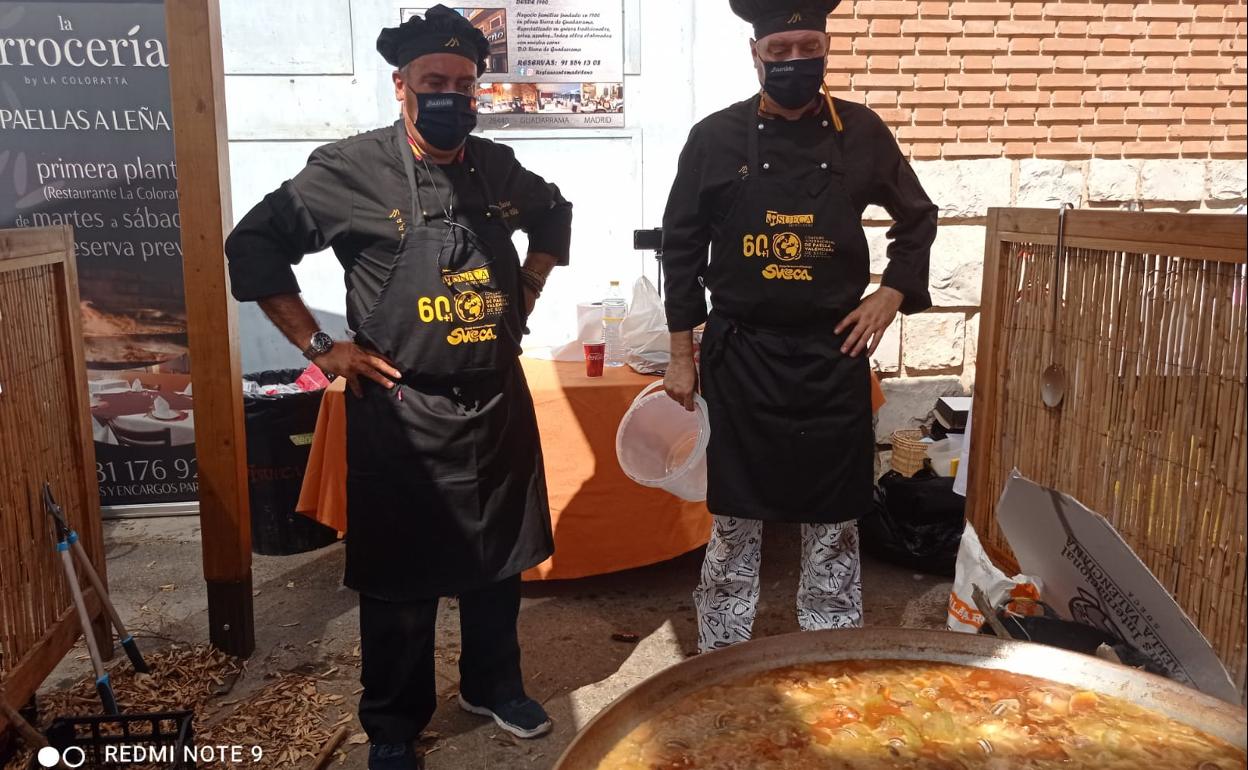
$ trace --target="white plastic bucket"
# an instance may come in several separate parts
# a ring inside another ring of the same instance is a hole
[[[687,501],[699,502],[707,498],[706,453],[710,432],[706,401],[695,394],[695,412],[690,412],[662,392],[663,383],[661,379],[645,388],[636,398],[619,425],[616,438],[617,457],[624,473],[635,482],[644,486],[662,489]]]

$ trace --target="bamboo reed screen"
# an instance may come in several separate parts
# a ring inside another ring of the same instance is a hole
[[[1057,211],[997,209],[989,217],[967,515],[992,555],[1003,567],[1018,567],[994,518],[994,508],[1011,469],[1071,495],[1108,518],[1212,643],[1245,696],[1245,514],[1246,507],[1245,392],[1245,219],[1233,216],[1074,211],[1067,213],[1064,258],[1056,265]],[[1066,396],[1058,408],[1046,408],[1041,398],[1041,376],[1052,361],[1066,371]]]
[[[67,228],[32,230],[0,230],[0,523],[0,677],[12,706],[22,706],[78,638],[79,627],[42,503],[42,484],[48,480],[98,571],[105,575],[98,498],[81,341],[80,317],[72,235]],[[99,614],[99,598],[87,590],[88,605],[94,618]]]

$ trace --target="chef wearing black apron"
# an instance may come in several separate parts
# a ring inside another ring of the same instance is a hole
[[[369,766],[375,770],[407,770],[424,765],[413,745],[435,711],[434,630],[439,597],[458,595],[462,630],[460,704],[522,738],[536,737],[551,729],[546,713],[524,693],[516,628],[520,599],[520,573],[550,557],[553,547],[542,458],[533,404],[518,359],[526,319],[551,267],[567,262],[572,208],[555,187],[520,166],[509,148],[467,135],[475,124],[475,87],[490,48],[483,34],[457,13],[440,5],[380,35],[377,48],[391,65],[403,115],[396,124],[315,150],[306,168],[246,214],[227,242],[233,289],[238,300],[257,300],[281,330],[327,372],[348,378],[353,395],[347,397],[348,521],[345,584],[361,593],[362,694],[359,717],[371,740]],[[355,339],[335,342],[320,331],[300,299],[291,264],[331,247],[346,271],[347,319]],[[516,228],[528,232],[530,252],[523,267],[510,238]]]
[[[715,521],[695,599],[702,651],[749,639],[757,602],[763,521],[802,523],[802,575],[797,598],[799,621],[804,630],[861,625],[862,615],[856,520],[871,505],[874,443],[868,358],[898,311],[913,313],[931,306],[927,285],[929,250],[936,232],[937,213],[883,122],[870,109],[821,94],[827,49],[826,16],[840,0],[731,0],[731,9],[755,27],[751,45],[763,90],[758,95],[714,114],[694,127],[683,151],[664,218],[666,306],[674,357],[665,382],[670,396],[690,407],[697,383],[689,330],[707,321],[701,345],[701,388],[709,407],[708,504]],[[868,204],[882,205],[895,220],[881,288],[863,300],[870,281],[870,257],[861,219]],[[708,318],[706,290],[713,306]]]

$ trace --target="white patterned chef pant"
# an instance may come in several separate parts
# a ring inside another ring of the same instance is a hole
[[[714,516],[712,532],[702,567],[700,582],[693,595],[698,620],[699,652],[705,652],[749,640],[758,604],[763,521]],[[861,627],[862,623],[862,595],[857,523],[852,521],[836,524],[802,524],[801,576],[797,594],[797,616],[802,630]]]

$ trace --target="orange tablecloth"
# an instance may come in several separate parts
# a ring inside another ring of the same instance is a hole
[[[617,426],[639,392],[656,378],[637,374],[626,367],[606,370],[602,378],[586,378],[583,364],[521,359],[534,400],[544,453],[556,552],[551,559],[524,574],[526,580],[570,579],[624,570],[665,561],[704,545],[709,540],[710,518],[704,503],[687,503],[663,491],[639,486],[623,475],[614,452]],[[339,379],[326,393],[320,410],[298,511],[344,533],[347,527],[346,498],[345,383]],[[878,409],[884,398],[873,376],[873,406]]]
[[[687,503],[663,491],[634,484],[619,468],[614,449],[617,426],[638,393],[655,379],[624,368],[608,369],[602,378],[587,378],[583,364],[521,359],[533,395],[543,448],[556,548],[554,557],[523,575],[526,580],[568,579],[629,569],[665,561],[704,545],[709,538],[710,518],[704,504]],[[327,391],[321,407],[298,511],[340,531],[346,531],[345,383],[339,380]]]

